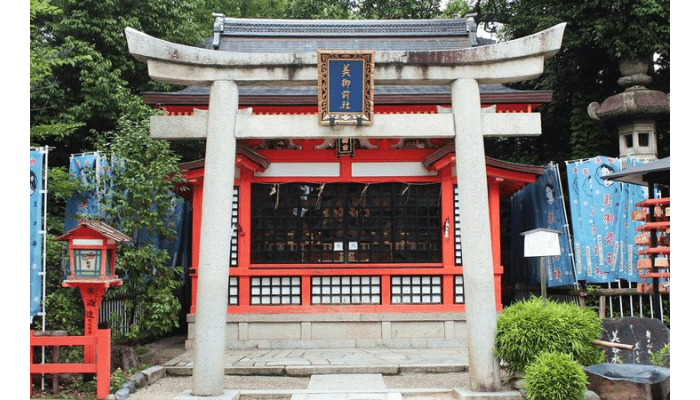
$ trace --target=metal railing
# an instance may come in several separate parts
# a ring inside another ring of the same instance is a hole
[[[125,305],[126,299],[122,298],[117,299],[103,300],[99,312],[99,323],[108,323],[113,333],[118,334],[125,334],[129,332],[130,328],[126,312]],[[137,320],[140,313],[137,310],[136,316]],[[119,318],[114,318],[115,314]]]
[[[642,294],[637,292],[636,283],[623,281],[617,281],[612,283],[593,285],[589,285],[587,290],[571,286],[547,289],[547,297],[559,301],[577,302],[581,306],[590,307],[597,310],[601,318],[645,317],[650,319],[654,314],[653,294]],[[540,285],[515,284],[515,301],[527,299],[531,295],[540,296]],[[661,320],[668,324],[670,320],[670,294],[661,294]]]

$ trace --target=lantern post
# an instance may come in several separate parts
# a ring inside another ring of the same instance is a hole
[[[99,310],[103,296],[109,287],[122,285],[122,281],[115,273],[117,244],[132,242],[132,239],[106,224],[96,220],[85,220],[79,222],[78,226],[68,231],[63,235],[56,238],[57,241],[67,241],[69,245],[70,267],[67,279],[62,282],[62,287],[77,287],[80,291],[84,307],[84,336],[96,336],[99,319]],[[87,345],[84,350],[84,363],[95,363],[95,349]]]

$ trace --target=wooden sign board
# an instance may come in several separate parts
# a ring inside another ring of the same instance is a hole
[[[369,125],[373,124],[374,66],[374,51],[340,51],[318,50],[318,85],[319,125]]]
[[[521,235],[524,236],[524,257],[556,256],[561,254],[561,249],[559,241],[560,232],[546,229],[536,229],[526,232],[522,232]]]

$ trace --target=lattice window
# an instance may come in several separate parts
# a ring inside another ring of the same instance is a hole
[[[464,281],[462,275],[454,275],[454,304],[464,304],[465,299],[464,298]]]
[[[454,204],[454,243],[455,261],[455,265],[463,265],[462,260],[462,255],[461,226],[459,205],[457,189],[457,185],[455,185],[453,190]]]
[[[375,184],[342,183],[314,184],[297,183],[293,184],[252,184],[252,201],[253,207],[252,224],[251,262],[255,264],[267,263],[284,264],[313,263],[387,263],[441,262],[441,235],[440,184],[379,183]]]
[[[234,267],[238,265],[238,222],[239,224],[238,215],[238,203],[239,205],[238,187],[234,187],[233,201],[232,205],[231,228],[231,235],[230,258],[230,266]]]
[[[250,284],[251,297],[250,305],[301,305],[301,277],[279,276],[276,277],[250,277]]]
[[[331,304],[338,305],[367,304],[381,304],[381,277],[377,276],[325,276],[323,277],[312,277],[311,286],[311,304],[327,305]]]
[[[229,288],[228,305],[239,305],[239,294],[238,277],[230,276],[229,279]]]
[[[391,288],[392,304],[442,304],[442,276],[392,276],[391,281]]]

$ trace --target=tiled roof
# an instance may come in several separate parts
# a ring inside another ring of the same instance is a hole
[[[87,228],[117,242],[132,242],[131,238],[114,228],[99,220],[81,220],[75,228],[71,229],[55,239],[57,241],[67,241],[79,230]]]
[[[286,52],[302,53],[307,52],[314,52],[318,49],[331,50],[417,51],[417,52],[460,49],[482,44],[477,41],[475,24],[472,19],[463,18],[415,20],[302,20],[280,19],[237,19],[215,14],[214,37],[205,42],[205,47],[225,51],[248,52],[259,52],[262,48],[267,53]]]
[[[469,21],[465,18],[443,19],[374,20],[355,19],[347,20],[322,20],[308,19],[304,20],[282,19],[250,19],[228,18],[216,13],[215,31],[221,32],[221,36],[310,37],[407,37],[430,36],[469,36]]]

